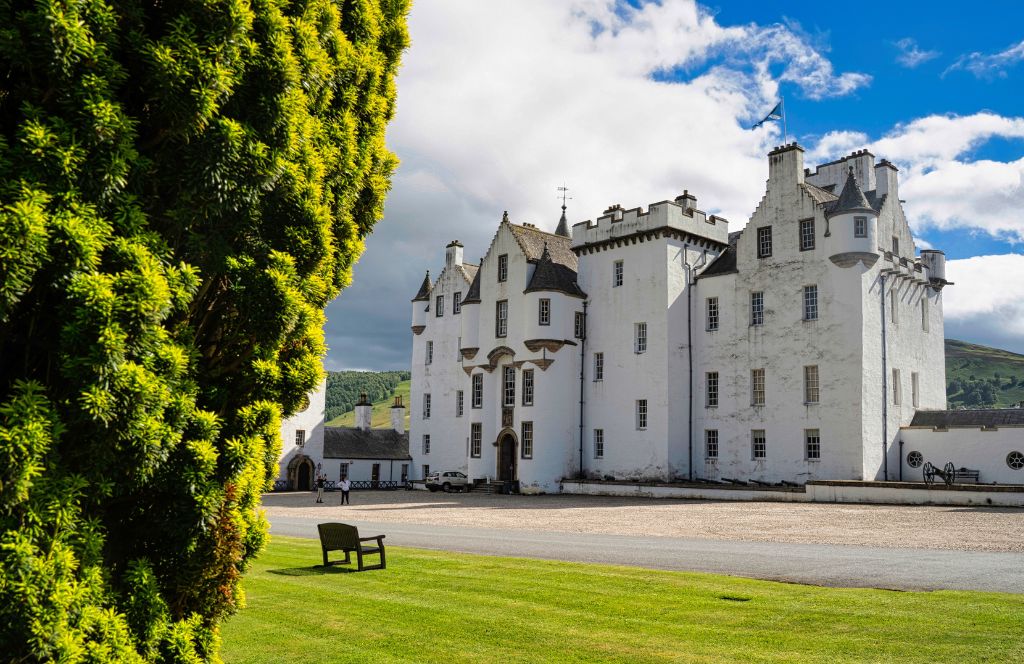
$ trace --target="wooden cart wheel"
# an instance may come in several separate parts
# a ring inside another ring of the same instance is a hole
[[[952,486],[955,481],[956,475],[956,470],[954,464],[950,461],[944,466],[945,478],[944,476],[945,481],[948,486]]]
[[[935,469],[933,465],[929,462],[925,462],[922,468],[924,482],[929,485],[934,482],[935,473]]]

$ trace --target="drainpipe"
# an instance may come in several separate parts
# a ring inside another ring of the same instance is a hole
[[[580,356],[581,360],[580,369],[580,391],[579,404],[580,408],[579,423],[579,479],[584,479],[584,456],[585,414],[584,408],[585,400],[584,396],[585,382],[585,368],[586,364],[585,345],[587,334],[588,322],[587,315],[588,301],[584,299],[583,306],[583,325],[582,336],[580,340]]]
[[[904,442],[900,436],[899,445],[899,456],[900,460],[899,467],[899,481],[902,482],[903,480],[903,461],[904,457],[903,452],[903,448]]]
[[[693,397],[694,381],[692,339],[693,316],[692,305],[692,290],[695,283],[694,270],[706,264],[707,252],[705,248],[699,261],[692,266],[688,262],[688,244],[684,244],[684,264],[687,274],[687,303],[688,307],[687,322],[688,371],[689,377],[688,405],[688,478],[691,482],[694,478],[693,463]]]
[[[888,481],[887,446],[887,415],[888,393],[887,345],[886,332],[886,304],[885,299],[886,277],[883,273],[881,276],[881,332],[883,383],[883,402],[882,407],[883,420],[882,424],[883,430],[882,442],[883,458],[883,467],[884,479]]]

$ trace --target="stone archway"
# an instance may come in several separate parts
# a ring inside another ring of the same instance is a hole
[[[498,445],[496,464],[497,464],[496,473],[497,479],[501,481],[515,481],[517,478],[517,460],[518,440],[513,431],[506,429],[499,434],[497,441]]]
[[[287,478],[290,488],[299,491],[310,491],[313,489],[314,477],[314,465],[311,459],[305,455],[300,455],[293,458],[288,465],[288,469]]]

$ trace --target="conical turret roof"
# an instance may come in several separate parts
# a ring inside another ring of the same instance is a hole
[[[585,298],[586,294],[580,289],[576,281],[577,276],[576,272],[564,265],[553,262],[546,243],[543,252],[537,263],[529,284],[524,292],[543,291],[552,291],[561,292],[571,296]]]
[[[836,201],[828,212],[829,217],[849,212],[860,211],[875,213],[863,192],[860,188],[853,173],[852,166],[849,171],[848,176],[838,200]]]
[[[423,281],[416,295],[411,302],[424,301],[429,301],[429,295],[432,287],[429,275],[429,271],[427,271]]]
[[[557,227],[554,234],[565,237],[571,237],[571,234],[567,220],[566,213],[566,206],[562,205],[562,213]]]

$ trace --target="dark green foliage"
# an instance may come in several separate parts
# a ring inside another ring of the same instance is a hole
[[[410,379],[411,375],[408,371],[369,372],[365,371],[328,372],[325,402],[325,421],[329,422],[353,409],[361,393],[366,393],[370,402],[376,402],[392,394],[399,383]]]
[[[384,147],[384,130],[394,111],[394,77],[405,45],[407,0],[181,0],[171,3],[38,0],[1,0],[0,51],[4,77],[0,90],[0,636],[4,659],[18,661],[217,661],[218,622],[241,605],[240,577],[264,543],[266,527],[256,508],[278,459],[280,417],[293,412],[321,377],[323,307],[350,281],[351,268],[381,210],[396,159]]]
[[[1024,356],[1004,350],[986,347],[947,338],[945,345],[946,353],[946,371],[948,404],[950,408],[1012,407],[1024,400]]]

